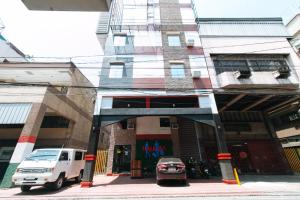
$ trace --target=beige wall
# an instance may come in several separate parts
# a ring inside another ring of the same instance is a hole
[[[280,138],[290,137],[293,136],[300,135],[300,130],[295,128],[296,127],[290,127],[292,128],[283,129],[285,130],[276,131],[277,137]]]
[[[136,133],[139,134],[171,134],[171,129],[169,128],[164,127],[160,127],[160,117],[155,117],[157,116],[152,117],[138,117],[136,120]],[[166,118],[168,118],[167,116]]]

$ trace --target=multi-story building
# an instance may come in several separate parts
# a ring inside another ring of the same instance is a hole
[[[143,169],[150,174],[154,172],[156,163],[160,156],[180,156],[185,162],[190,156],[199,161],[209,161],[214,167],[218,163],[217,158],[219,158],[223,179],[225,183],[235,183],[232,171],[230,159],[223,136],[222,128],[216,108],[211,83],[205,61],[202,45],[197,30],[191,2],[180,0],[143,0],[139,1],[128,0],[115,2],[110,13],[101,13],[97,33],[100,43],[104,50],[103,62],[100,75],[100,88],[98,92],[98,108],[96,117],[102,128],[106,132],[110,133],[107,170],[108,174],[128,173],[130,169],[130,163],[134,160],[141,160]],[[91,186],[94,167],[95,150],[98,142],[99,130],[95,126],[95,131],[91,133],[88,151],[88,157],[82,186]],[[204,142],[214,151],[205,150]]]
[[[296,153],[291,151],[288,147],[299,145],[297,140],[299,133],[297,126],[299,122],[298,112],[299,108],[299,72],[300,60],[293,48],[289,43],[291,36],[283,24],[281,18],[238,18],[232,19],[212,18],[196,18],[199,26],[199,34],[201,39],[218,109],[225,128],[225,136],[229,151],[232,155],[234,166],[238,168],[241,173],[277,173],[282,174],[290,172],[290,167],[295,171],[299,172],[300,160]],[[291,142],[283,138],[293,138],[293,142]],[[290,164],[286,160],[285,153]]]
[[[297,14],[297,15],[288,22],[286,26],[289,32],[293,37],[291,40],[291,44],[295,47],[298,52],[298,55],[300,55],[300,13]]]

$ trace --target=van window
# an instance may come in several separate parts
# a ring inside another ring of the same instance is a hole
[[[77,152],[79,151],[75,152],[75,160],[82,160],[82,156],[84,154],[81,152]]]
[[[62,161],[67,161],[69,159],[68,156],[68,152],[62,152],[59,160]]]

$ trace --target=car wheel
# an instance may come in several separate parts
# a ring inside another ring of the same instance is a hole
[[[52,189],[57,190],[58,190],[63,186],[64,180],[64,175],[63,177],[62,173],[54,183],[53,182]]]
[[[22,185],[21,187],[21,191],[24,192],[28,192],[30,190],[31,186],[26,185]]]
[[[159,185],[161,185],[161,180],[156,180],[156,184]]]
[[[75,182],[78,183],[80,183],[82,179],[83,175],[83,171],[81,169],[79,176],[75,178]]]

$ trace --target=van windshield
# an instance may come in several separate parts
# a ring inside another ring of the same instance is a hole
[[[41,150],[36,150],[31,153],[31,154],[24,159],[27,161],[35,161],[44,160],[53,161],[57,160],[59,154],[59,150],[45,150],[39,149]]]

